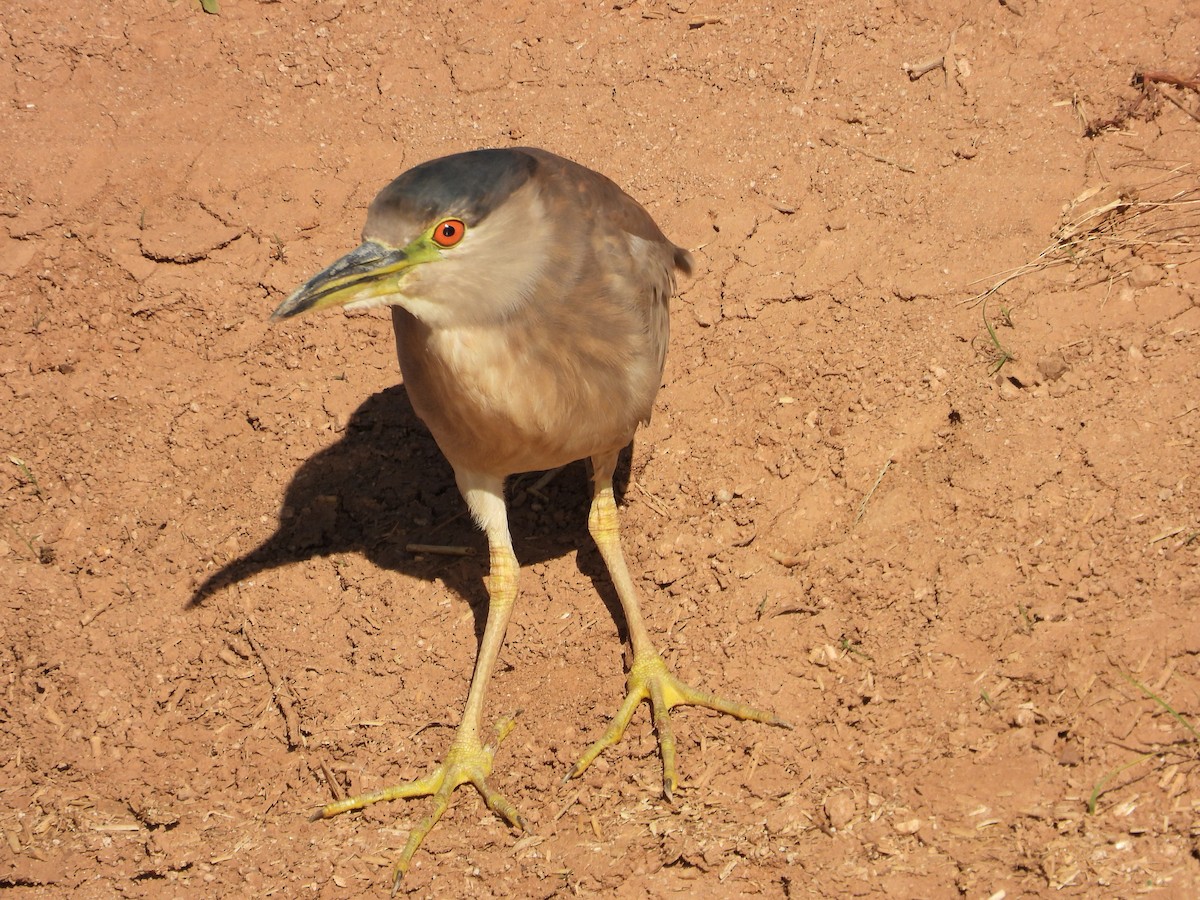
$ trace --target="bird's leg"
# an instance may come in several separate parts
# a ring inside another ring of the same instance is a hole
[[[628,627],[633,656],[626,697],[603,736],[587,749],[567,778],[578,776],[607,748],[619,741],[641,701],[649,698],[662,756],[664,793],[669,800],[678,784],[676,766],[676,744],[668,711],[676,705],[694,705],[706,707],[743,719],[790,727],[773,713],[719,697],[683,683],[671,674],[653,644],[641,614],[637,591],[629,574],[620,545],[617,515],[611,478],[616,462],[616,454],[593,458],[594,475],[593,498],[589,514],[589,530],[598,547],[619,597]]]
[[[459,484],[476,518],[487,532],[490,555],[490,570],[487,579],[489,602],[487,619],[462,719],[444,761],[424,778],[339,801],[326,806],[313,818],[328,818],[343,812],[359,809],[381,801],[432,795],[432,811],[413,828],[394,870],[394,887],[399,885],[417,849],[447,809],[451,795],[459,785],[470,783],[476,787],[489,807],[516,827],[525,830],[526,822],[514,806],[488,785],[496,750],[514,726],[514,717],[508,717],[497,723],[494,740],[484,745],[480,738],[486,689],[502,645],[516,595],[519,566],[511,545],[501,483],[476,486],[469,475],[460,475]]]

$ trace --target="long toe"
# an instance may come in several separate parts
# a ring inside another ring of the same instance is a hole
[[[793,727],[772,712],[721,697],[686,684],[673,675],[657,652],[651,651],[636,657],[630,671],[626,697],[604,734],[588,748],[567,777],[578,777],[606,749],[619,741],[641,701],[650,700],[653,720],[658,737],[663,767],[664,795],[670,800],[678,783],[676,764],[676,746],[669,710],[675,706],[690,705],[706,707],[745,720],[756,721],[787,728]]]
[[[432,798],[430,813],[414,827],[394,868],[393,887],[397,886],[407,872],[413,857],[423,841],[448,808],[451,797],[456,788],[469,783],[475,786],[489,807],[518,829],[527,830],[526,820],[508,800],[490,786],[488,779],[492,773],[494,757],[500,743],[512,730],[513,718],[506,718],[496,726],[496,739],[485,746],[476,738],[460,731],[440,765],[424,778],[328,804],[313,818],[329,818],[344,812],[361,809],[382,801],[428,796]]]

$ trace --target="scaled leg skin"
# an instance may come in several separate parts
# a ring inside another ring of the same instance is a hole
[[[486,689],[504,639],[516,594],[519,566],[513,551],[508,529],[502,482],[473,476],[469,473],[457,473],[460,487],[475,517],[487,533],[490,555],[490,569],[487,581],[489,600],[487,620],[462,720],[443,762],[425,778],[329,804],[317,813],[313,818],[328,818],[346,811],[360,809],[380,801],[426,796],[433,797],[431,813],[414,827],[394,869],[393,890],[399,885],[420,845],[447,809],[453,791],[462,784],[471,783],[477,788],[489,807],[517,828],[526,830],[526,822],[512,804],[491,788],[487,781],[492,771],[495,752],[515,725],[512,716],[497,723],[495,740],[485,745],[480,738]]]
[[[665,796],[670,800],[678,784],[676,765],[676,744],[668,710],[677,705],[703,706],[743,719],[792,728],[773,713],[719,697],[685,684],[673,676],[654,647],[641,614],[637,592],[627,569],[620,544],[612,477],[617,458],[616,453],[592,458],[594,473],[593,498],[589,515],[589,530],[598,547],[619,597],[628,627],[633,655],[626,697],[603,736],[588,748],[567,778],[578,777],[606,749],[619,741],[641,701],[650,699],[653,720],[658,736],[663,767],[663,787]]]

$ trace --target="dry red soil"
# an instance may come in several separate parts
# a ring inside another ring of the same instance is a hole
[[[1200,67],[1198,2],[853,2],[315,3],[227,0],[210,16],[193,0],[61,4],[10,0],[0,26],[0,821],[0,883],[11,897],[386,896],[391,865],[427,802],[396,802],[315,824],[307,816],[335,795],[421,776],[442,757],[462,709],[486,603],[484,539],[467,518],[448,466],[406,401],[386,314],[325,314],[271,326],[266,317],[292,288],[357,243],[367,203],[396,173],[433,156],[480,146],[540,145],[612,176],[698,261],[673,305],[673,341],[654,419],[636,440],[622,514],[625,544],[656,640],[682,678],[780,712],[793,732],[684,708],[676,716],[683,786],[667,803],[648,710],[581,780],[561,779],[619,702],[626,671],[614,597],[586,530],[586,472],[572,465],[542,488],[527,476],[509,486],[522,590],[487,705],[488,721],[524,709],[497,758],[494,782],[531,822],[517,834],[465,787],[418,854],[402,889],[424,896],[1134,896],[1195,897],[1200,890],[1200,513],[1197,509],[1200,425],[1200,93],[1134,72],[1193,78]],[[409,552],[415,542],[472,547],[461,559]],[[234,576],[193,604],[198,588],[222,569]]]

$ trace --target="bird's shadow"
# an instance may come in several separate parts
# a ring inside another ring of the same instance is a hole
[[[321,556],[357,551],[384,568],[427,580],[441,579],[470,604],[474,614],[477,641],[482,635],[488,609],[483,580],[487,566],[486,539],[474,524],[457,489],[452,470],[412,407],[402,384],[372,395],[353,412],[339,441],[313,455],[298,468],[285,492],[276,529],[262,544],[212,573],[194,592],[187,606],[196,607],[223,589],[266,571]],[[579,569],[592,580],[624,636],[625,624],[617,598],[586,528],[590,489],[584,464],[574,462],[542,488],[529,475],[510,480],[508,488],[510,527],[522,566],[555,558],[577,548]],[[410,543],[473,547],[474,555],[461,557],[409,552]],[[615,479],[618,496],[628,482],[631,454],[628,447],[622,454]]]

